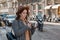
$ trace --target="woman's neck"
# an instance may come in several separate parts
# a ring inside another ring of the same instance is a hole
[[[22,18],[19,19],[26,25],[26,20]]]
[[[19,19],[22,20],[24,23],[25,21],[25,19],[21,18]]]

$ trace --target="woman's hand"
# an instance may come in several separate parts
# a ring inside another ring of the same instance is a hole
[[[31,28],[31,23],[28,23],[28,27]]]

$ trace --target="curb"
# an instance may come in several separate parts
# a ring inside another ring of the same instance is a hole
[[[55,25],[60,25],[60,23],[56,23],[48,22],[44,22],[44,24]]]

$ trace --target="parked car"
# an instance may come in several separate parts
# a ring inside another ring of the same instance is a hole
[[[5,19],[8,14],[4,13],[6,14],[0,14],[0,15],[4,21],[4,17]]]
[[[6,17],[6,21],[7,19],[11,25],[13,21],[14,21],[16,17],[16,15],[7,15]]]

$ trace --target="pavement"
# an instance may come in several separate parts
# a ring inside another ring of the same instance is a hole
[[[41,32],[36,29],[36,30],[33,36],[32,35],[32,40],[60,40],[60,26],[58,25],[59,26],[55,25],[44,25],[44,30],[45,31]]]
[[[43,22],[44,24],[53,25],[60,25],[60,23],[48,22]]]

